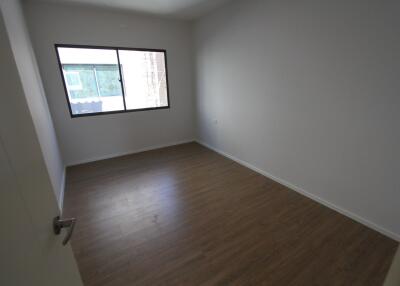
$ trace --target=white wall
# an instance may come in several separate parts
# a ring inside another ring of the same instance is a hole
[[[244,0],[234,2],[199,20],[195,26],[196,55],[198,131],[199,140],[213,147],[248,163],[265,173],[273,176],[300,191],[306,190],[309,196],[319,199],[349,215],[395,238],[400,239],[400,184],[398,179],[400,172],[400,94],[400,36],[400,1],[328,0]]]
[[[194,136],[193,91],[192,82],[193,78],[191,25],[183,21],[157,18],[150,16],[84,7],[52,4],[46,3],[28,3],[24,6],[26,16],[42,76],[45,80],[44,85],[59,140],[62,153],[67,165],[134,152],[138,150],[192,140]],[[167,50],[169,84],[170,98],[170,109],[97,116],[71,119],[69,114],[60,74],[57,64],[54,43],[97,45],[148,48],[159,48]]]
[[[2,0],[0,3],[1,11],[3,15],[11,45],[13,53],[21,79],[24,91],[31,115],[36,129],[51,181],[57,200],[61,205],[64,185],[64,164],[59,150],[56,136],[48,107],[36,61],[33,51],[32,46],[26,27],[26,25],[21,6],[19,1],[13,0]]]

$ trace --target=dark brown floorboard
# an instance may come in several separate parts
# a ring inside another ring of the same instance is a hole
[[[383,281],[397,246],[396,242],[267,178],[260,175],[195,143],[191,143],[72,167],[68,169],[64,209],[64,216],[77,217],[78,221],[72,241],[72,246],[85,286],[172,285],[332,285],[381,285]]]

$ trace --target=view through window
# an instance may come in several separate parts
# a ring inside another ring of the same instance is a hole
[[[152,50],[117,48],[105,48],[76,46],[56,45],[59,63],[72,117],[79,116],[140,110],[163,108],[169,108],[168,94],[166,60],[166,50]]]

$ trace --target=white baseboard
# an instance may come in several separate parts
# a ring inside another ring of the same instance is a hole
[[[64,167],[61,183],[59,197],[58,203],[59,205],[60,214],[62,214],[63,208],[64,195],[65,191],[66,175],[66,168]]]
[[[83,164],[92,162],[102,160],[118,157],[137,153],[153,150],[183,144],[193,142],[195,142],[195,139],[188,139],[186,140],[178,141],[165,144],[155,145],[143,148],[133,149],[128,151],[118,152],[106,155],[94,157],[92,157],[88,159],[84,159],[72,162],[67,164],[67,167]]]
[[[400,242],[400,234],[397,234],[382,227],[351,212],[340,207],[306,191],[303,189],[295,185],[277,177],[263,170],[262,170],[247,162],[239,159],[234,156],[224,152],[199,140],[194,140],[199,144],[216,152],[256,172],[277,182],[317,202],[346,216],[378,232],[399,242]]]

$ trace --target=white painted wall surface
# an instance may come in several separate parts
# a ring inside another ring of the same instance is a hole
[[[400,1],[328,0],[247,0],[234,2],[197,21],[195,28],[196,54],[198,135],[199,140],[295,187],[359,220],[395,238],[400,239],[400,184],[398,179],[400,172],[400,79]]]
[[[29,27],[42,76],[45,80],[44,85],[59,140],[62,153],[67,165],[130,153],[140,150],[192,140],[194,136],[193,94],[192,27],[188,22],[99,9],[94,8],[44,3],[28,3],[24,7]],[[68,110],[67,103],[57,63],[54,43],[76,44],[167,49],[170,101],[171,109],[138,112],[71,119]]]
[[[62,159],[48,106],[43,87],[36,60],[32,47],[31,41],[27,31],[26,25],[21,6],[19,0],[1,0],[0,5],[6,26],[12,49],[22,83],[25,95],[40,143],[44,158],[58,203],[62,205],[62,195],[64,187],[64,164]]]

